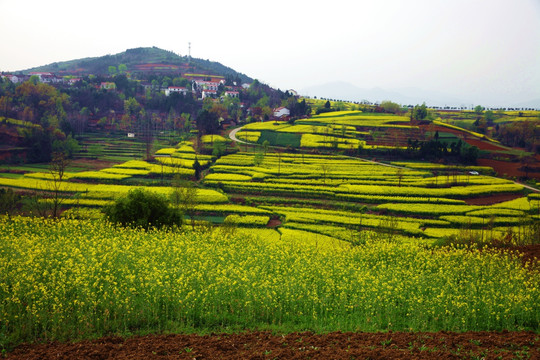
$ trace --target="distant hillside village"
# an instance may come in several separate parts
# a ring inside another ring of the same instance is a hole
[[[228,82],[224,76],[208,74],[191,74],[187,73],[182,75],[181,79],[175,78],[172,83],[180,82],[185,86],[168,86],[170,82],[166,79],[161,83],[155,79],[151,81],[138,80],[138,85],[146,92],[154,93],[159,92],[167,96],[174,94],[180,94],[185,96],[190,95],[196,99],[201,101],[208,98],[223,100],[225,97],[239,99],[241,92],[249,90],[251,83],[245,83],[239,84],[235,81]],[[47,84],[58,87],[63,86],[77,87],[79,83],[85,80],[84,78],[72,76],[59,76],[50,72],[30,72],[27,74],[0,74],[1,78],[9,81],[14,84],[22,83],[34,79],[40,83]],[[105,80],[93,84],[94,89],[118,91],[114,75],[100,79]],[[280,106],[273,109],[272,114],[265,120],[278,118],[281,120],[288,120],[291,113],[285,106]],[[159,69],[176,69],[176,66],[160,64]],[[153,70],[157,64],[149,64],[153,67],[146,67],[140,64],[139,69]],[[286,93],[290,96],[298,97],[297,91],[289,90]],[[250,112],[259,113],[259,111],[249,108]],[[98,78],[95,76],[89,75],[87,79]],[[243,109],[246,105],[240,101],[240,105]],[[126,78],[132,77],[127,72]],[[267,110],[264,114],[269,115]]]
[[[300,97],[295,90],[276,89],[216,62],[177,55],[172,52],[153,47],[129,49],[122,53],[95,58],[88,58],[47,65],[14,73],[0,73],[0,162],[49,162],[54,153],[61,152],[71,156],[78,151],[79,142],[87,132],[141,139],[150,147],[153,139],[161,134],[168,134],[170,144],[195,137],[199,141],[204,135],[216,134],[241,124],[274,120],[294,121],[323,113],[344,110],[397,115],[419,123],[447,119],[459,120],[473,131],[499,138],[507,145],[534,148],[534,137],[536,126],[534,121],[504,121],[505,110],[516,110],[518,120],[536,120],[538,116],[527,109],[486,109],[479,105],[471,111],[463,112],[458,108],[430,108],[426,104],[402,105],[386,100],[380,103],[360,102],[346,103],[336,99]],[[383,131],[375,131],[375,137]]]
[[[0,158],[25,159],[29,161],[47,161],[55,149],[75,140],[87,131],[98,131],[105,132],[120,131],[136,137],[147,137],[149,133],[156,134],[171,130],[181,139],[196,135],[215,134],[229,127],[248,122],[275,120],[292,120],[310,115],[312,110],[293,90],[285,91],[277,90],[256,80],[243,82],[246,77],[236,73],[219,75],[208,72],[180,72],[194,68],[183,68],[177,65],[157,64],[136,65],[132,72],[123,64],[109,67],[108,74],[89,74],[83,70],[68,72],[30,71],[13,74],[0,74],[0,137],[3,141]],[[14,149],[25,149],[24,153],[13,153]]]

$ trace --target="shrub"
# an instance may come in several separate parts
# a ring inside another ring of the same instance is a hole
[[[112,204],[104,208],[105,214],[110,221],[125,226],[140,227],[147,230],[152,227],[160,228],[166,226],[182,225],[182,215],[179,210],[169,207],[168,202],[164,196],[140,188],[129,190],[127,195],[121,197]]]

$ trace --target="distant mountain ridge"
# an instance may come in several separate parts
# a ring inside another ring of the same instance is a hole
[[[369,89],[359,87],[347,82],[341,82],[337,81],[304,88],[298,91],[301,95],[322,97],[331,99],[357,102],[368,101],[372,103],[388,100],[404,105],[413,105],[425,103],[429,106],[434,106],[443,107],[447,106],[454,107],[466,107],[471,108],[478,104],[456,96],[436,91],[430,91],[412,87],[404,88],[399,88],[390,90],[377,87]],[[503,107],[522,108],[533,108],[540,109],[540,98],[517,103],[507,102],[498,105]],[[482,104],[485,105],[492,106],[487,104]]]
[[[164,50],[156,47],[141,47],[127,50],[117,54],[98,57],[91,57],[54,63],[17,72],[27,74],[31,72],[49,72],[59,74],[71,74],[86,75],[90,74],[99,75],[107,75],[109,70],[109,66],[115,66],[117,69],[120,64],[126,65],[128,71],[135,72],[174,72],[208,74],[225,76],[227,75],[238,76],[242,82],[253,82],[252,78],[220,63],[196,58],[190,58],[178,55],[171,51]]]
[[[331,82],[325,84],[308,87],[299,91],[302,95],[315,96],[355,102],[369,101],[373,103],[388,100],[405,105],[414,105],[424,103],[434,106],[460,106],[468,104],[463,99],[459,99],[450,95],[434,92],[430,92],[415,88],[405,88],[392,90],[388,90],[377,87],[369,89],[365,88],[361,88],[347,82]]]

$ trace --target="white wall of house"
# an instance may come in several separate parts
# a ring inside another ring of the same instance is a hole
[[[284,107],[281,107],[274,110],[274,116],[277,117],[289,116],[290,114],[290,110]]]

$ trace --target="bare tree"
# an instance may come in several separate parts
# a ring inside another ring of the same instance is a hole
[[[7,215],[8,219],[9,219],[11,215],[17,208],[20,199],[20,195],[16,193],[11,189],[7,188],[0,188],[0,215]]]
[[[54,219],[59,217],[62,205],[65,199],[66,186],[63,181],[65,177],[65,171],[69,163],[69,161],[63,152],[57,152],[52,154],[52,160],[49,165],[48,180],[42,188],[31,196],[31,207],[39,216],[43,217],[52,216]]]
[[[181,179],[178,173],[174,177],[172,182],[173,190],[171,194],[171,200],[174,206],[181,211],[185,215],[189,216],[192,228],[193,230],[195,227],[195,221],[196,209],[198,204],[197,193],[197,188],[194,187],[192,182],[185,180]]]
[[[69,164],[69,160],[67,158],[64,153],[58,152],[60,153],[54,153],[52,160],[49,167],[49,173],[51,174],[51,178],[50,185],[48,190],[52,192],[52,218],[58,218],[62,203],[65,199],[62,194],[63,181],[66,169]]]
[[[396,173],[396,174],[398,178],[398,187],[401,187],[401,183],[404,176],[404,172],[402,168],[399,168]]]
[[[324,163],[320,165],[320,167],[322,174],[323,180],[323,184],[327,183],[326,182],[327,177],[329,174],[331,169],[329,165]]]

